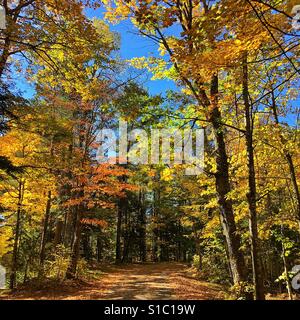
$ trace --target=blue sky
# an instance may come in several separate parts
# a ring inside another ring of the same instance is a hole
[[[110,25],[112,31],[119,33],[121,36],[121,43],[120,54],[121,58],[125,60],[137,57],[150,56],[157,55],[157,47],[154,42],[149,39],[138,34],[136,30],[130,21],[123,21],[116,25]],[[151,80],[150,74],[148,81],[144,82],[144,86],[148,89],[151,94],[157,94],[162,93],[169,89],[176,89],[176,86],[173,81],[167,80]],[[100,8],[96,10],[86,9],[86,15],[90,18],[97,18],[104,19],[104,10]]]

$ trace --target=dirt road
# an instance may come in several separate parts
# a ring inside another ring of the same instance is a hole
[[[74,284],[75,283],[65,283],[64,285],[54,288],[45,288],[41,290],[20,291],[12,295],[6,296],[5,299],[27,299],[84,300],[88,299],[97,300],[158,300],[177,299],[186,300],[190,299],[195,300],[222,299],[223,295],[221,287],[205,282],[198,281],[192,278],[186,265],[175,263],[163,263],[161,264],[138,264],[119,266],[109,266],[103,267],[101,276],[96,280]]]

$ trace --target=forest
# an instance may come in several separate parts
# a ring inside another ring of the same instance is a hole
[[[300,52],[300,2],[290,0],[2,0],[0,7],[0,299],[135,299],[256,300],[275,299],[298,300],[300,296],[300,172],[299,98]],[[181,149],[189,143],[191,154]]]

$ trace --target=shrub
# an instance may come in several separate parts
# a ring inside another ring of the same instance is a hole
[[[71,255],[70,249],[69,249],[62,245],[60,245],[56,247],[55,251],[52,255],[52,259],[45,262],[45,272],[46,276],[53,278],[55,278],[58,280],[63,280],[65,277],[68,266],[70,262],[70,253]]]
[[[194,255],[193,257],[193,261],[192,263],[193,267],[197,269],[198,270],[200,270],[201,264],[201,259],[199,255]]]
[[[87,261],[83,259],[80,259],[77,264],[77,268],[76,275],[77,278],[84,278],[88,276],[89,274],[89,270]]]

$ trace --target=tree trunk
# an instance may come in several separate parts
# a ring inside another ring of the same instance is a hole
[[[152,261],[157,263],[158,259],[158,243],[159,231],[157,226],[158,218],[159,220],[160,202],[160,188],[159,184],[160,178],[160,174],[158,171],[154,179],[157,184],[158,185],[154,187],[153,194],[152,216],[152,223],[157,225],[153,227],[152,238]]]
[[[51,206],[51,191],[48,191],[48,195],[45,213],[43,226],[43,230],[41,242],[40,251],[40,272],[43,272],[43,268],[45,257],[45,250],[47,239],[47,234],[49,221]]]
[[[116,257],[115,259],[116,263],[121,263],[122,258],[121,253],[121,239],[122,227],[123,209],[123,205],[124,199],[120,199],[119,201],[118,208],[117,217],[117,221],[116,240]]]
[[[196,254],[199,256],[199,260],[198,271],[201,271],[203,267],[203,262],[201,246],[201,241],[200,239],[196,239]]]
[[[124,238],[123,254],[121,262],[123,263],[127,263],[132,262],[131,252],[132,234],[129,228],[125,230],[127,231],[126,232]]]
[[[130,218],[130,214],[128,210],[128,202],[127,197],[125,200],[124,198],[123,213],[124,221],[123,240],[123,253],[121,261],[122,263],[126,262],[130,262],[131,260],[130,255],[131,257],[131,250],[132,232]]]
[[[97,261],[98,263],[101,262],[102,258],[102,253],[103,247],[102,242],[100,236],[97,236]]]
[[[256,185],[255,168],[254,159],[253,136],[253,123],[251,105],[249,99],[248,76],[247,55],[245,54],[243,61],[243,97],[245,110],[246,130],[245,134],[247,151],[248,180],[248,186],[249,190],[247,196],[249,211],[249,226],[251,245],[252,270],[253,274],[254,294],[254,298],[257,300],[265,300],[263,280],[260,263],[258,240],[257,218],[256,201]]]
[[[147,256],[146,237],[146,222],[147,224],[146,217],[146,213],[144,205],[144,194],[141,190],[139,193],[139,228],[140,232],[139,237],[139,244],[140,258],[141,262],[146,262]]]
[[[72,245],[71,261],[67,270],[66,277],[68,279],[72,279],[76,278],[77,265],[80,253],[80,249],[81,231],[81,221],[82,213],[81,206],[78,206],[76,212],[76,220]]]
[[[86,260],[89,261],[92,259],[92,250],[90,238],[90,235],[88,231],[89,230],[85,230],[85,232],[83,232],[82,241],[83,249],[83,253]]]
[[[60,244],[62,243],[62,236],[63,232],[64,222],[60,220],[59,219],[56,223],[56,226],[54,240],[54,247],[55,247]]]
[[[10,53],[9,53],[11,41],[10,40],[8,35],[5,39],[5,41],[3,51],[0,60],[0,80],[2,77],[3,73],[4,73],[8,58],[9,58]]]
[[[217,154],[216,159],[217,171],[215,175],[215,180],[216,188],[220,210],[220,218],[228,250],[228,255],[234,283],[235,284],[245,281],[245,269],[244,260],[240,250],[240,238],[237,232],[231,200],[226,197],[231,190],[229,178],[229,167],[224,136],[224,130],[221,119],[221,114],[218,105],[218,75],[213,75],[211,83],[211,103],[208,99],[204,91],[200,91],[201,97],[201,101],[210,109],[209,118],[212,124],[215,137]]]
[[[18,264],[18,247],[20,234],[21,214],[22,204],[23,198],[24,184],[20,179],[18,189],[18,200],[17,211],[16,224],[14,241],[12,257],[12,265],[10,279],[10,289],[13,290],[16,286],[16,276]]]

